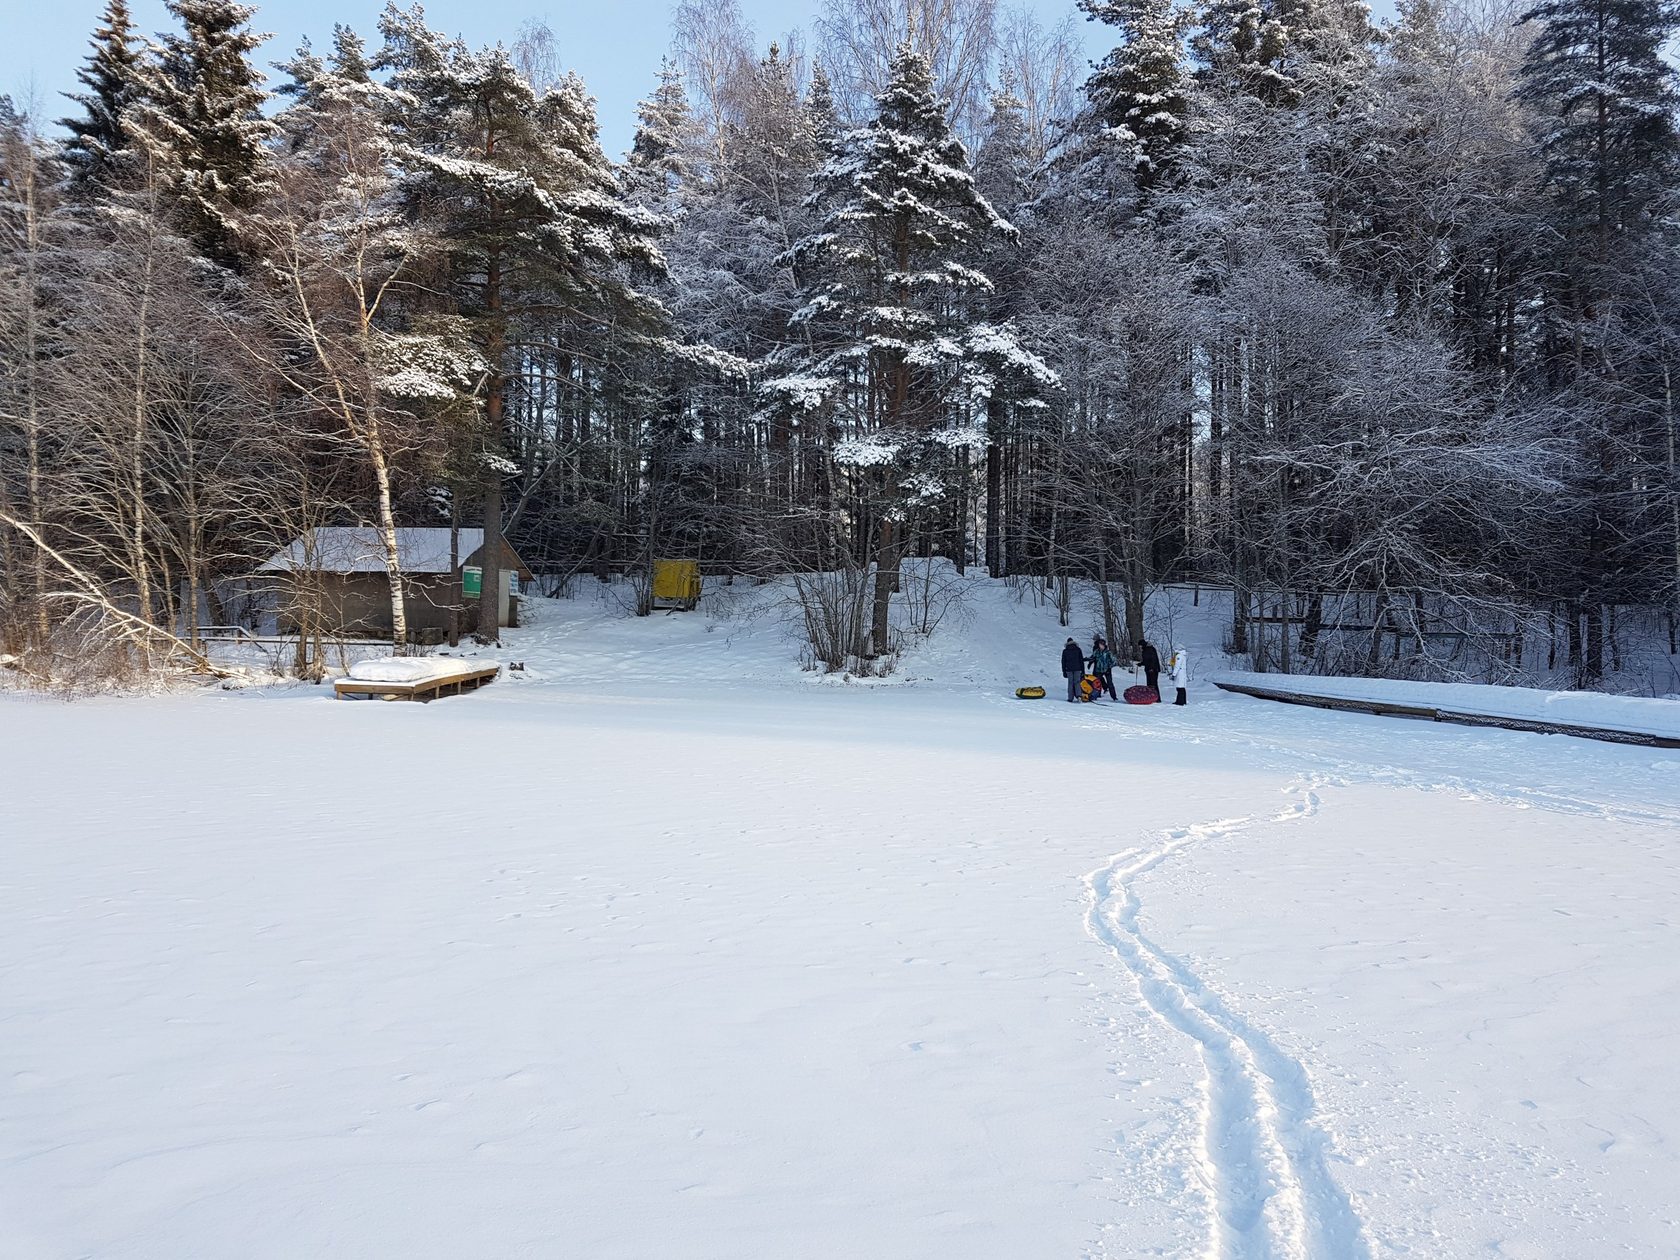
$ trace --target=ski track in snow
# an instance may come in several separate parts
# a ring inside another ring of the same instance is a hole
[[[1167,830],[1154,847],[1127,850],[1088,876],[1087,931],[1125,964],[1146,1004],[1163,1024],[1196,1045],[1205,1073],[1198,1104],[1201,1126],[1196,1177],[1208,1210],[1207,1260],[1370,1260],[1370,1248],[1353,1205],[1327,1169],[1334,1152],[1329,1136],[1315,1121],[1316,1101],[1306,1070],[1263,1032],[1247,1022],[1199,979],[1190,966],[1155,943],[1140,926],[1141,902],[1134,882],[1179,851],[1206,840],[1240,833],[1258,821],[1250,816]],[[1298,800],[1266,822],[1282,822],[1313,816],[1320,808],[1317,779],[1288,788]]]
[[[1283,790],[1297,800],[1275,816],[1227,819],[1167,830],[1153,846],[1126,850],[1087,877],[1087,932],[1124,964],[1145,1003],[1161,1023],[1192,1044],[1205,1070],[1198,1105],[1201,1131],[1191,1178],[1206,1204],[1208,1223],[1204,1260],[1371,1260],[1372,1249],[1354,1204],[1328,1170],[1337,1157],[1330,1134],[1318,1123],[1315,1097],[1306,1067],[1237,1013],[1182,960],[1158,945],[1142,928],[1137,880],[1182,850],[1206,840],[1235,836],[1258,824],[1301,820],[1319,813],[1323,789],[1375,784],[1427,792],[1443,791],[1488,804],[1643,825],[1680,825],[1680,814],[1461,775],[1432,774],[1296,748],[1289,755],[1315,768]],[[1226,732],[1229,743],[1272,755],[1281,749],[1263,738]],[[1149,737],[1200,743],[1207,735],[1150,730]]]

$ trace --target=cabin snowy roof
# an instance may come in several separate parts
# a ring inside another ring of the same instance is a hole
[[[385,571],[385,553],[377,527],[321,527],[308,532],[258,566],[258,572],[286,572],[304,569],[332,573],[375,573]],[[446,527],[409,527],[396,529],[400,570],[409,574],[450,574],[450,529]],[[482,546],[483,530],[463,528],[459,530],[458,556],[463,564]]]

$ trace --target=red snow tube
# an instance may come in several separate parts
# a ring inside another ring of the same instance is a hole
[[[1135,685],[1126,689],[1122,696],[1126,703],[1134,705],[1146,705],[1160,703],[1160,698],[1157,692],[1153,689],[1143,685]]]

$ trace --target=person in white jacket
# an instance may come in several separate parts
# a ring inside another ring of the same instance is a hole
[[[1169,680],[1176,690],[1176,697],[1173,703],[1177,706],[1187,705],[1188,656],[1185,648],[1181,645],[1175,647],[1173,654],[1168,663]]]

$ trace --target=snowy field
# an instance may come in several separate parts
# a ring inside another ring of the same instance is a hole
[[[987,587],[886,685],[816,681],[772,621],[699,612],[634,620],[593,599],[547,603],[498,657],[526,665],[480,693],[427,705],[336,702],[311,687],[73,703],[0,695],[0,1257],[309,1257],[871,1258],[1184,1257],[1336,1260],[1680,1256],[1680,753],[1286,707],[1194,686],[1188,709],[1014,701],[1012,687],[1053,678],[1063,633],[1052,614]],[[1216,630],[1180,605],[1157,610],[1205,661]]]

